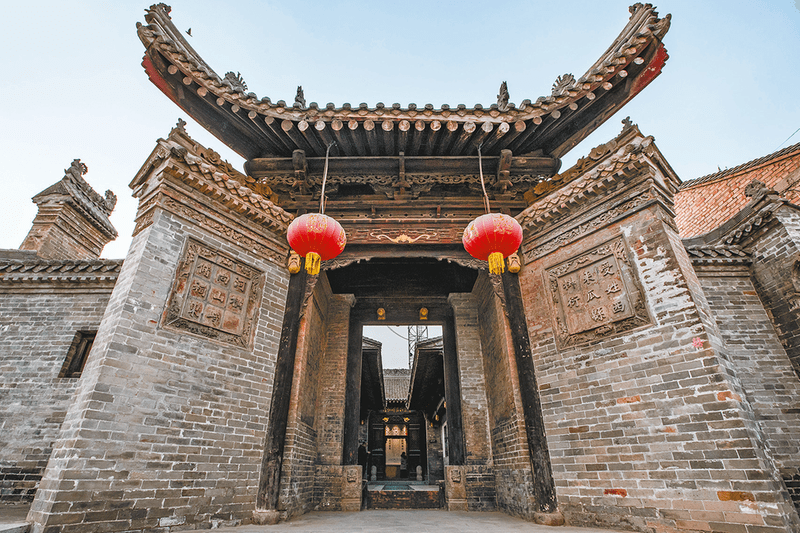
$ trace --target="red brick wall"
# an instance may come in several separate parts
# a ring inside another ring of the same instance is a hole
[[[794,203],[800,202],[800,175],[796,175],[800,170],[800,149],[782,156],[724,177],[718,180],[687,187],[679,191],[675,197],[676,220],[682,239],[702,234],[714,229],[734,216],[748,203],[749,199],[744,194],[744,189],[752,180],[756,179],[784,194],[785,197]]]

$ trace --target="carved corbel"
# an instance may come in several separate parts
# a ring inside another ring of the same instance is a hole
[[[287,268],[290,274],[294,275],[300,272],[301,268],[301,258],[297,253],[292,250],[289,257],[287,264]]]
[[[506,304],[505,293],[503,285],[502,276],[498,274],[489,274],[489,278],[494,293],[498,298],[500,302],[504,312],[507,312],[506,308]]]
[[[410,183],[406,180],[405,163],[404,152],[400,151],[398,159],[398,179],[394,185],[395,190],[394,197],[397,198],[404,197],[407,193],[409,188],[411,187]]]
[[[503,149],[500,153],[498,164],[496,179],[494,184],[494,188],[499,190],[504,193],[513,186],[510,176],[510,171],[513,155],[511,150]]]
[[[301,309],[299,314],[299,318],[303,317],[307,309],[313,294],[316,285],[319,279],[319,275],[308,275],[306,282],[306,286],[302,304],[301,305]]]
[[[299,190],[301,195],[305,195],[309,194],[311,184],[309,183],[307,173],[307,162],[305,152],[300,149],[293,151],[292,158],[295,180],[292,186],[292,190]]]

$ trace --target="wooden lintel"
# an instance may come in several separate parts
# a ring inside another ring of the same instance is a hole
[[[478,156],[412,156],[403,154],[403,156],[351,157],[331,157],[329,163],[329,175],[367,173],[374,175],[396,175],[402,158],[406,174],[424,174],[447,175],[478,174]],[[528,173],[547,176],[554,175],[561,163],[558,159],[548,156],[515,156],[510,159],[509,170],[510,174],[524,174]],[[282,176],[293,173],[292,158],[255,158],[247,161],[247,172],[256,179],[274,176]],[[311,157],[307,159],[309,176],[322,176],[325,157]],[[504,156],[495,156],[483,157],[484,173],[494,173],[498,172],[498,163]]]

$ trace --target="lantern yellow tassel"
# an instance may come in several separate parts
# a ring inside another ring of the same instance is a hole
[[[320,255],[314,252],[310,252],[306,254],[305,263],[306,270],[309,275],[318,275],[320,271],[321,261]]]
[[[489,265],[489,272],[492,274],[502,274],[505,269],[505,264],[504,259],[502,253],[498,252],[494,252],[489,255],[488,259]]]

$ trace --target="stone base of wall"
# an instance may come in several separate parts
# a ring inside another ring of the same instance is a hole
[[[446,465],[445,468],[445,499],[448,511],[468,511],[466,486],[465,481],[465,467],[461,466]]]
[[[351,512],[360,511],[362,506],[363,485],[362,480],[362,467],[359,465],[349,465],[343,467],[342,483],[342,491],[341,510]]]
[[[480,465],[470,465],[465,467],[466,473],[466,487],[467,505],[469,511],[495,511],[497,508],[496,501],[495,478],[492,466]]]
[[[325,511],[360,511],[362,504],[363,485],[362,480],[362,467],[358,465],[318,465],[316,467],[314,497],[316,510]]]
[[[534,513],[539,511],[536,505],[533,493],[533,475],[531,469],[508,469],[495,466],[494,472],[496,499],[496,505],[498,509],[513,516],[517,516],[527,519],[533,519]]]
[[[587,527],[593,527],[633,531],[651,531],[647,525],[658,516],[658,511],[654,508],[623,507],[611,505],[595,505],[563,504],[559,506],[563,514],[566,524],[570,526]]]
[[[275,525],[284,519],[284,514],[282,511],[274,510],[253,510],[253,523],[260,525]]]

